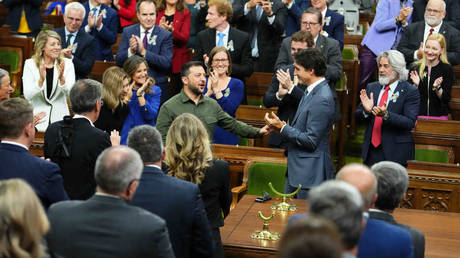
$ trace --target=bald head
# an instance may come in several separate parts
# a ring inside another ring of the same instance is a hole
[[[365,204],[365,209],[368,210],[374,203],[377,197],[377,181],[375,176],[367,166],[356,163],[345,165],[337,174],[336,179],[349,183],[357,188],[361,194]]]

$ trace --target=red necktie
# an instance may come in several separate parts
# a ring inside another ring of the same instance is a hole
[[[431,36],[434,30],[433,28],[430,28],[429,35],[427,36]]]
[[[378,147],[381,143],[381,134],[382,124],[383,122],[382,117],[378,116],[375,116],[375,119],[373,127],[372,136],[371,142],[374,147]],[[383,106],[386,101],[387,103],[388,95],[388,94],[390,87],[386,85],[385,90],[379,102],[379,107]]]
[[[143,45],[146,50],[148,43],[148,30],[145,30],[145,35],[143,39]]]

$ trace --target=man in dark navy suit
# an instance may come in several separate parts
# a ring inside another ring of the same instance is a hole
[[[408,77],[408,73],[403,54],[395,50],[389,50],[379,54],[377,58],[379,73],[379,81],[371,83],[368,85],[366,90],[361,90],[360,95],[361,102],[355,113],[358,119],[362,119],[367,122],[367,126],[362,147],[362,155],[363,161],[366,165],[371,166],[376,163],[384,160],[393,161],[405,166],[407,165],[407,160],[413,159],[415,154],[414,143],[412,138],[411,131],[415,124],[419,110],[420,99],[418,89],[406,81]]]
[[[112,61],[114,60],[112,51],[111,46],[116,43],[118,30],[118,17],[116,11],[110,7],[105,4],[102,4],[102,0],[89,0],[83,4],[85,8],[86,12],[85,18],[83,20],[83,24],[84,30],[95,38],[97,42],[96,47],[96,60],[108,61]]]
[[[130,131],[127,142],[128,146],[136,150],[140,155],[144,164],[144,168],[137,191],[132,200],[131,204],[145,209],[165,219],[169,230],[171,243],[176,257],[212,257],[213,248],[211,234],[211,230],[199,189],[197,185],[165,174],[161,168],[161,161],[164,156],[164,150],[160,133],[153,127],[149,125],[143,125],[135,128]]]
[[[80,29],[86,12],[82,4],[78,2],[73,2],[66,5],[65,10],[64,19],[65,27],[63,28],[56,29],[56,32],[60,35],[63,49],[62,52],[65,57],[72,59],[73,63],[74,63],[76,79],[82,79],[87,78],[93,66],[96,55],[96,46],[97,44],[93,37],[84,31]]]
[[[311,0],[311,6],[317,9],[321,12],[323,20],[323,29],[322,33],[324,36],[333,38],[339,42],[341,50],[344,46],[344,16],[338,13],[327,8],[327,0]]]
[[[123,31],[122,36],[116,58],[117,65],[122,67],[127,58],[133,55],[138,55],[144,57],[148,63],[149,67],[148,75],[155,79],[156,85],[160,86],[162,93],[160,103],[164,103],[168,98],[167,78],[166,77],[170,69],[173,55],[173,40],[172,33],[155,25],[156,18],[157,14],[156,5],[154,0],[139,0],[136,5],[136,13],[140,24],[135,24],[125,28]]]
[[[27,100],[20,98],[11,98],[0,102],[0,165],[0,180],[15,178],[21,178],[31,185],[45,208],[48,208],[53,203],[69,199],[64,189],[63,182],[59,167],[55,164],[30,154],[28,150],[34,139],[35,135],[33,112],[33,107]]]

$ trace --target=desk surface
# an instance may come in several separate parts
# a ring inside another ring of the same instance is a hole
[[[226,257],[269,257],[275,255],[277,247],[279,241],[254,240],[250,238],[250,234],[256,230],[262,230],[263,221],[256,215],[259,210],[267,217],[271,214],[270,205],[280,200],[272,200],[265,203],[258,203],[253,201],[257,196],[245,195],[231,212],[225,221],[225,225],[221,231],[221,235],[224,247],[226,253]],[[394,217],[398,222],[406,224],[418,229],[425,234],[426,243],[425,252],[426,257],[458,257],[460,253],[460,213],[439,213],[428,211],[405,209],[397,209],[394,213]],[[297,212],[283,212],[275,211],[275,217],[270,221],[269,230],[282,234],[289,218],[296,213],[305,213],[307,209],[305,200],[292,200],[298,207]]]

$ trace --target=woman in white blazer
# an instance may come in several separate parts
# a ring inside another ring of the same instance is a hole
[[[35,41],[34,52],[32,58],[26,60],[23,73],[23,90],[25,98],[34,106],[34,114],[41,112],[46,112],[43,122],[35,126],[39,131],[44,132],[49,124],[63,119],[64,115],[69,115],[69,109],[66,99],[71,88],[75,82],[75,72],[72,60],[62,57],[61,52],[61,38],[56,32],[49,30],[39,32]]]

